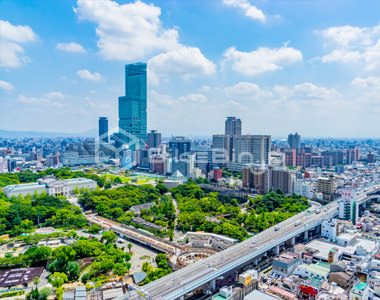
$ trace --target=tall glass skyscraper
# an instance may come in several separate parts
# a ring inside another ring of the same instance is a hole
[[[108,143],[108,118],[106,117],[99,117],[99,137],[103,142]]]
[[[130,144],[132,149],[142,148],[142,139],[146,144],[147,140],[147,64],[139,62],[139,63],[125,65],[125,96],[119,97],[119,125],[120,133],[125,143]]]

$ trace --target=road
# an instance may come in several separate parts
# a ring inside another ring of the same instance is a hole
[[[293,217],[278,224],[280,229],[275,231],[273,227],[266,230],[238,244],[212,256],[157,280],[144,286],[144,290],[148,293],[152,300],[174,300],[185,294],[190,292],[201,286],[222,275],[228,271],[243,265],[265,252],[297,235],[302,234],[305,230],[309,230],[321,224],[323,219],[329,219],[337,215],[338,202],[337,200],[321,208],[309,212],[303,212]],[[363,203],[367,198],[365,192],[359,192],[358,197],[358,202]],[[127,298],[127,296],[117,298],[117,300],[128,299],[132,300],[139,299],[139,295],[135,294]],[[380,190],[380,185],[376,185],[366,192],[372,192]],[[299,221],[299,225],[295,226],[295,221]]]

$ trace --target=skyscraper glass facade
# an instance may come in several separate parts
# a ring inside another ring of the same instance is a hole
[[[99,137],[103,142],[108,143],[108,118],[106,117],[99,117]]]
[[[125,66],[125,96],[119,97],[119,121],[120,135],[123,136],[124,141],[134,149],[138,147],[140,148],[144,148],[141,141],[147,142],[147,63],[136,63],[134,64],[129,64]]]

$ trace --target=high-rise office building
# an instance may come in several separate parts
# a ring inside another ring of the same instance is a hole
[[[227,119],[225,122],[225,135],[235,136],[236,135],[241,135],[242,131],[242,125],[241,120],[236,118],[237,117],[227,117]]]
[[[301,139],[300,135],[297,134],[299,133],[294,133],[296,134],[289,134],[288,137],[288,143],[291,149],[300,149],[301,145]]]
[[[169,142],[169,149],[170,157],[172,158],[181,159],[186,158],[187,155],[190,154],[191,146],[191,141],[188,139],[182,136],[177,136],[179,137],[173,137]]]
[[[119,97],[119,128],[121,137],[125,143],[130,145],[132,149],[141,148],[146,148],[142,145],[142,141],[147,142],[147,64],[139,62],[134,64],[129,64],[125,66],[125,96]]]
[[[161,133],[159,133],[155,130],[150,130],[152,131],[147,134],[147,143],[149,148],[158,148],[161,144]]]
[[[109,139],[108,138],[108,118],[106,117],[99,117],[99,139],[104,142],[107,143],[108,143]]]
[[[267,135],[242,135],[238,136],[233,136],[233,161],[235,162],[247,164],[254,164],[262,166],[264,165],[268,165],[269,161],[269,157],[271,149],[271,136]]]
[[[374,163],[375,161],[375,155],[371,152],[370,151],[367,155],[367,163]]]
[[[225,166],[232,158],[232,145],[231,141],[232,139],[230,135],[213,135],[212,148],[212,165],[215,166],[220,166],[218,167]]]

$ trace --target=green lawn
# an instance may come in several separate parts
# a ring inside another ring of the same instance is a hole
[[[133,182],[131,183],[138,184],[144,184],[148,183],[152,180],[154,180],[155,179],[151,179],[139,176],[129,177],[120,176],[111,174],[105,174],[104,176],[112,180],[114,180],[114,178],[119,177],[123,183],[131,182],[133,178],[134,179],[137,179],[137,182]]]
[[[109,174],[105,174],[104,176],[112,180],[114,180],[114,178],[119,177],[123,183],[125,183],[131,181],[131,178],[129,177],[120,176],[116,175]]]

